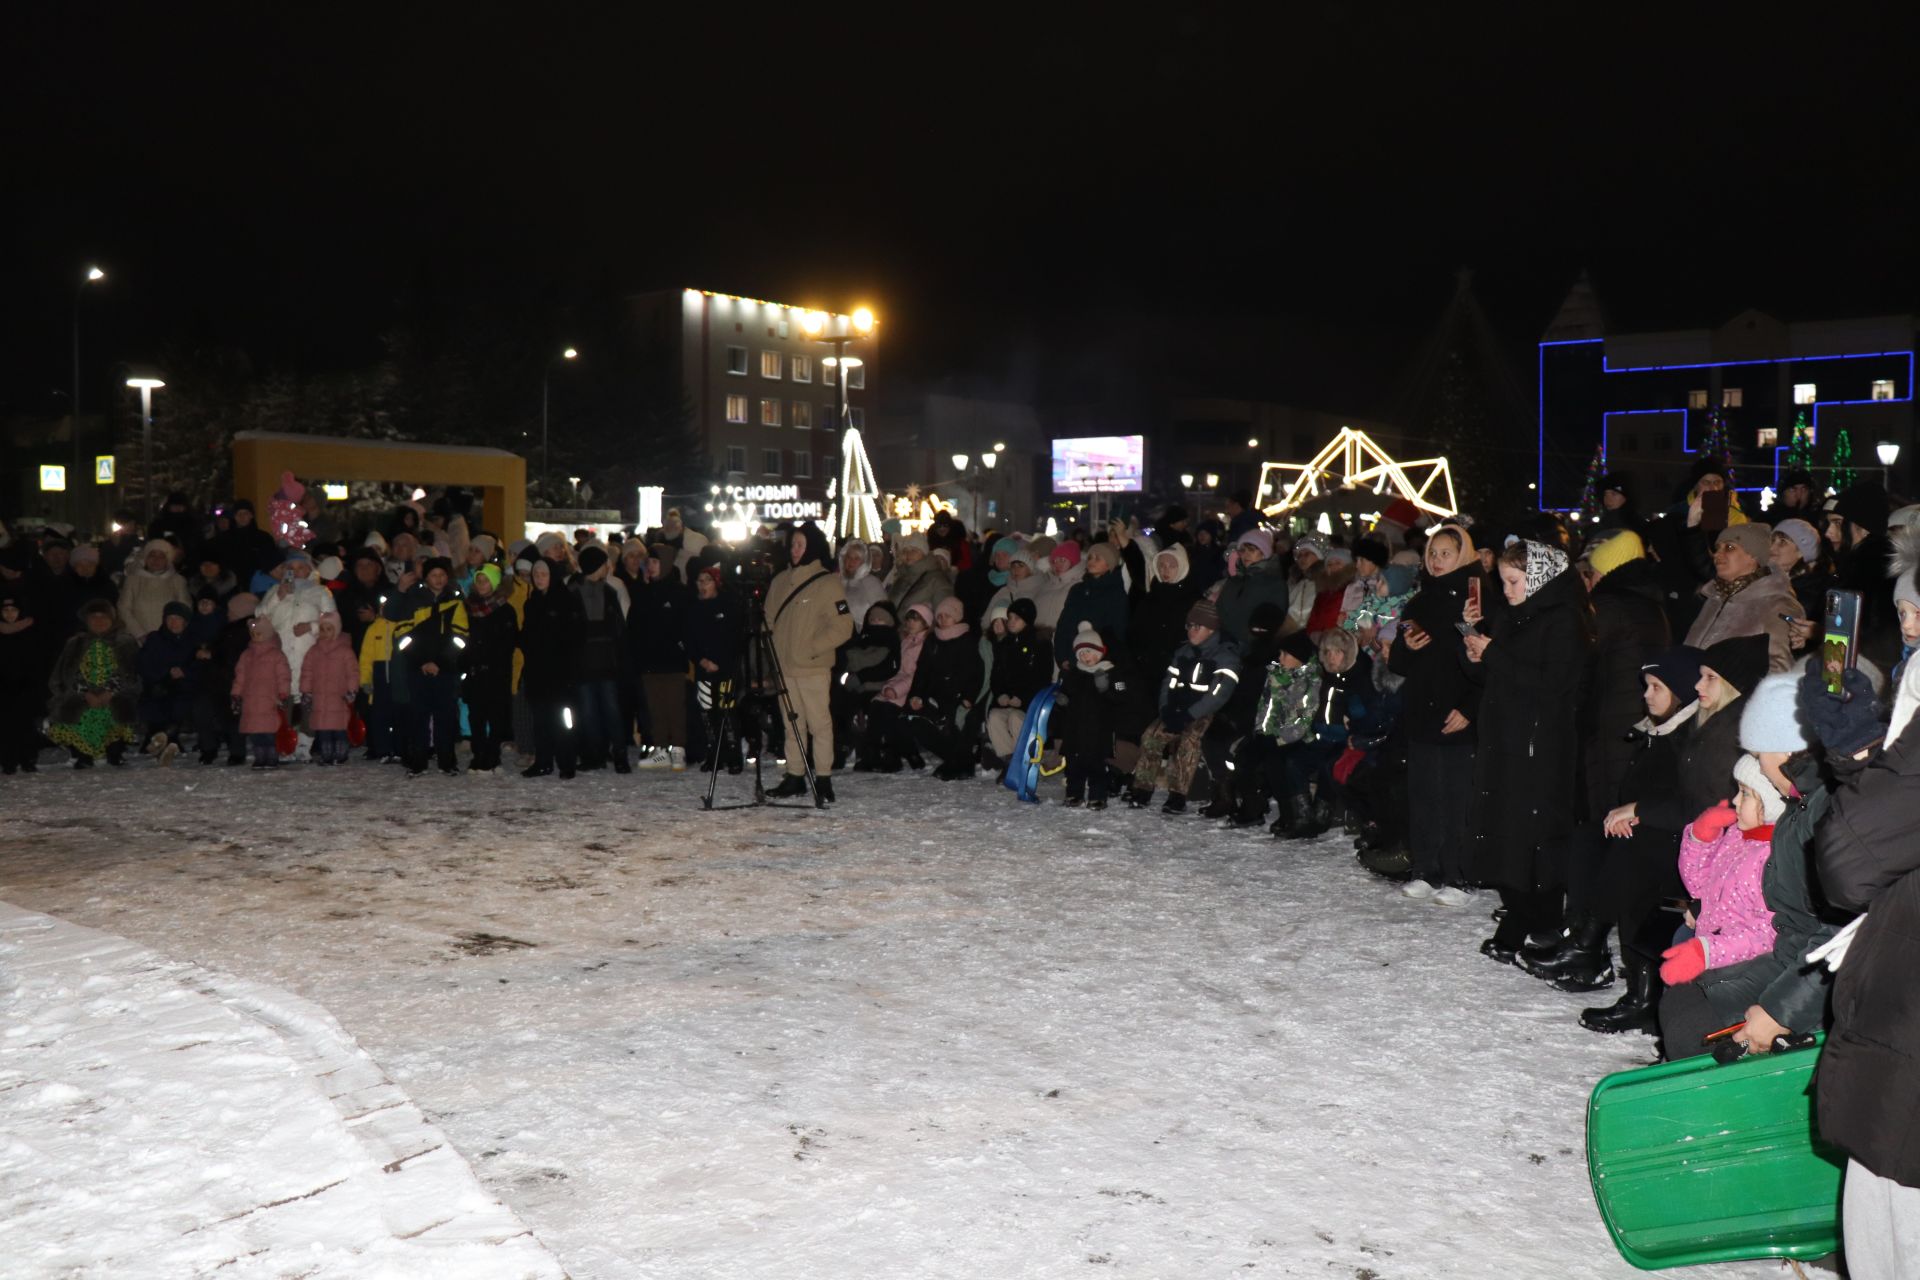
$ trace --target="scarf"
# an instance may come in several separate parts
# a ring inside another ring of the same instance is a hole
[[[934,628],[932,635],[943,641],[951,641],[966,635],[969,629],[968,624],[963,621],[952,625]]]
[[[1723,602],[1730,599],[1766,576],[1770,570],[1764,566],[1754,572],[1731,581],[1722,581],[1716,577],[1709,585],[1714,594]]]
[[[1525,594],[1529,598],[1568,568],[1569,559],[1561,549],[1528,540],[1523,542],[1526,551],[1525,580]]]

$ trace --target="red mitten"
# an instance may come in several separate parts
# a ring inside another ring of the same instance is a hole
[[[1697,937],[1663,952],[1663,963],[1660,969],[1660,975],[1664,983],[1670,986],[1686,983],[1700,976],[1707,966],[1707,943],[1702,939]]]
[[[1702,812],[1695,820],[1692,826],[1693,836],[1702,843],[1712,843],[1737,821],[1737,814],[1729,801],[1724,800]]]

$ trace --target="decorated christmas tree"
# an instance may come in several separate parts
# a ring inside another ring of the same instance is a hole
[[[1802,469],[1810,471],[1813,465],[1813,434],[1804,410],[1797,415],[1784,464],[1786,470]]]
[[[1598,520],[1602,507],[1602,497],[1599,486],[1606,472],[1605,444],[1597,445],[1588,466],[1581,501],[1582,512],[1590,520]]]
[[[1699,452],[1701,457],[1713,459],[1727,475],[1729,486],[1733,484],[1732,454],[1727,423],[1721,410],[1716,408],[1709,414],[1707,431]]]
[[[1853,486],[1857,479],[1851,462],[1852,448],[1849,432],[1843,427],[1835,437],[1831,462],[1830,483],[1836,490],[1843,491]]]

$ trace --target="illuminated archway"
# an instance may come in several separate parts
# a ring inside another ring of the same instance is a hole
[[[1311,461],[1301,464],[1271,462],[1263,464],[1255,503],[1269,517],[1279,517],[1318,498],[1345,489],[1369,489],[1384,496],[1390,489],[1394,497],[1403,498],[1422,511],[1435,516],[1451,516],[1459,512],[1448,461],[1445,457],[1398,462],[1363,432],[1345,426]]]

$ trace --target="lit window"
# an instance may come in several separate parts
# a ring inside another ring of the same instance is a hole
[[[782,452],[777,449],[764,449],[763,454],[763,474],[776,477],[781,475]]]
[[[1696,389],[1688,391],[1688,408],[1696,410],[1706,410],[1709,406],[1709,392],[1705,389]]]
[[[1777,445],[1778,437],[1778,428],[1767,427],[1769,428],[1759,428],[1756,433],[1756,447],[1772,447]]]
[[[766,379],[777,380],[781,379],[783,363],[781,353],[773,350],[762,350],[761,355],[761,376]]]
[[[748,419],[748,397],[741,395],[730,395],[726,396],[726,420],[730,423],[746,423]]]
[[[1872,381],[1870,398],[1875,401],[1890,401],[1894,399],[1894,382],[1890,379],[1881,379]]]
[[[760,403],[760,425],[777,427],[781,425],[781,401],[777,399],[762,399]]]
[[[864,409],[859,406],[848,406],[848,424],[850,428],[864,429]]]
[[[809,452],[802,450],[796,450],[793,455],[793,464],[792,477],[798,479],[810,479],[812,475],[812,458]]]
[[[1738,408],[1743,406],[1743,390],[1739,388],[1723,388],[1721,402],[1723,408]]]
[[[790,357],[789,363],[791,380],[797,383],[810,383],[812,379],[812,357],[801,355],[795,355]]]
[[[864,364],[851,367],[848,372],[848,387],[852,389],[864,389],[866,385]]]
[[[726,348],[727,358],[727,371],[730,375],[745,376],[748,372],[748,350],[744,347],[730,345]]]
[[[830,360],[822,364],[822,384],[829,386],[837,385],[838,366],[836,362]]]
[[[791,405],[791,425],[798,429],[809,429],[813,426],[812,403],[804,401],[793,401]]]
[[[745,475],[747,466],[745,446],[737,445],[729,445],[726,449],[726,470],[731,473]]]
[[[1793,402],[1797,405],[1810,405],[1815,403],[1817,398],[1817,385],[1812,383],[1803,383],[1793,385]]]

